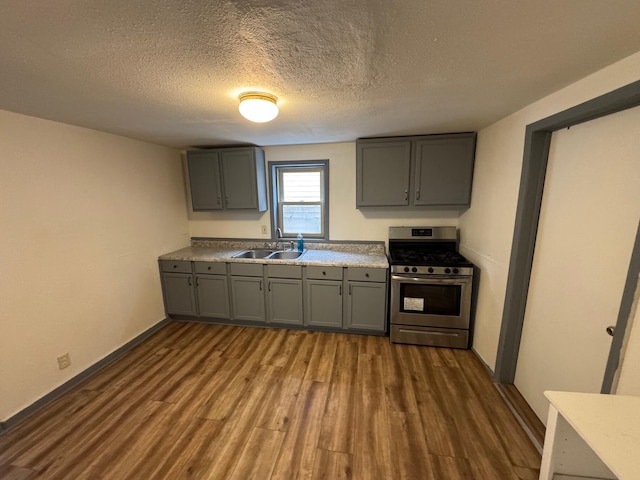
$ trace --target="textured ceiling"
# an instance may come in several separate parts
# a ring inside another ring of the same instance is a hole
[[[111,0],[104,2],[85,0],[2,0],[0,19],[0,108],[176,147],[245,143],[269,145],[351,141],[359,137],[477,130],[562,87],[640,50],[640,2],[619,0],[480,0],[312,0],[286,1]],[[238,114],[238,93],[249,90],[265,90],[279,97],[280,116],[268,124],[251,124]]]

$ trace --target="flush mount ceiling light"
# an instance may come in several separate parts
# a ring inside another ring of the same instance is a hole
[[[239,110],[242,116],[253,122],[262,123],[271,121],[278,115],[279,111],[276,103],[278,98],[273,95],[262,92],[247,92],[241,94],[239,97],[240,101]]]

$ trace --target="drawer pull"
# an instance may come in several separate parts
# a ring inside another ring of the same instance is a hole
[[[366,273],[365,276],[367,278],[369,278],[370,275],[368,274],[370,273]]]
[[[208,266],[207,269],[210,270],[211,270],[211,266]]]
[[[322,273],[325,277],[326,275],[326,271],[323,271]]]
[[[187,277],[189,287],[190,286],[192,286],[192,284],[191,277]]]

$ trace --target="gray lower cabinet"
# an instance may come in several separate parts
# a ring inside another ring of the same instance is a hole
[[[166,309],[168,314],[183,315],[197,315],[195,294],[193,284],[192,274],[180,273],[173,273],[163,272],[162,276]]]
[[[160,262],[160,267],[164,300],[167,314],[184,315],[197,315],[196,300],[192,272],[191,261],[167,261],[165,260]]]
[[[450,134],[364,139],[357,140],[356,157],[356,208],[366,207],[391,206],[423,207],[428,206],[466,206],[470,204],[475,151],[476,134],[471,132]]]
[[[305,325],[322,327],[343,328],[343,271],[342,267],[321,266],[306,266],[305,293]]]
[[[228,319],[231,317],[230,311],[229,288],[229,283],[225,263],[203,262],[195,262],[194,267],[196,273],[195,278],[195,283],[197,295],[198,311],[200,316],[205,317]]]
[[[267,200],[266,177],[263,150],[255,147],[239,147],[235,148],[225,148],[193,150],[187,152],[187,158],[192,204],[193,211],[205,211],[229,209],[241,209],[263,211],[267,210]]]
[[[386,284],[361,282],[349,282],[348,286],[347,313],[347,328],[353,330],[380,331],[385,331],[386,327]]]
[[[263,265],[259,264],[239,264],[232,263],[230,266],[231,299],[234,319],[239,320],[255,322],[265,322],[265,302],[263,269]]]
[[[266,267],[267,275],[267,302],[268,316],[267,321],[274,324],[303,325],[303,291],[302,270],[302,266],[286,265],[269,265]]]
[[[387,270],[378,268],[352,267],[347,269],[348,290],[346,300],[347,305],[345,327],[350,330],[377,332],[385,332],[387,324]]]
[[[204,262],[177,261],[162,261],[160,265],[164,298],[168,315],[197,316],[207,318],[279,325],[294,325],[374,333],[385,333],[387,324],[387,269],[362,267],[310,266],[275,264]]]
[[[302,280],[290,279],[273,279],[269,278],[268,283],[269,323],[303,325],[303,304],[302,300],[303,296]]]
[[[306,279],[305,300],[305,324],[311,326],[342,328],[343,324],[343,301],[342,292],[343,286],[341,281],[314,280]]]

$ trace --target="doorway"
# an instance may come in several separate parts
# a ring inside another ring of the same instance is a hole
[[[525,136],[525,146],[521,179],[504,308],[494,375],[496,381],[505,384],[513,384],[516,369],[530,280],[549,151],[552,137],[552,132],[602,117],[640,105],[640,80],[527,126]],[[602,390],[609,391],[614,374],[618,364],[618,356],[625,333],[626,321],[630,312],[637,280],[640,269],[640,228],[634,245],[618,315],[616,335],[614,336]]]
[[[542,392],[546,390],[561,390],[600,393],[612,339],[606,332],[607,327],[616,324],[640,213],[640,198],[637,193],[640,183],[639,136],[640,106],[552,133],[551,141],[527,302],[514,384],[542,421],[546,420],[548,403]]]

